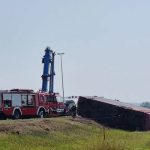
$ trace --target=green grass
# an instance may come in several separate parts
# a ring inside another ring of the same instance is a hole
[[[0,150],[58,150],[150,150],[150,132],[130,132],[119,130],[105,128],[105,141],[104,138],[104,128],[101,126],[91,121],[77,120],[74,121],[70,118],[61,117],[63,118],[38,119],[19,120],[17,121],[12,120],[0,121]]]

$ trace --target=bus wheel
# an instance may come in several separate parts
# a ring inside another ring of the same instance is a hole
[[[13,117],[13,119],[20,119],[21,118],[21,114],[19,110],[15,110]]]

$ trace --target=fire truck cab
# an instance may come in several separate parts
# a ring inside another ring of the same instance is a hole
[[[34,92],[33,90],[19,89],[13,89],[9,91],[0,91],[0,113],[1,117],[11,117],[15,119],[18,119],[22,117],[29,116],[34,116],[41,117],[50,116],[54,114],[58,115],[57,114],[57,109],[60,109],[64,107],[63,104],[63,103],[57,101],[57,100],[60,96],[58,94],[45,92]]]

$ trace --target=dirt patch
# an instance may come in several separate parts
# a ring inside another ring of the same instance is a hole
[[[0,132],[5,132],[10,131],[15,129],[15,126],[5,125],[0,125]]]
[[[94,125],[102,127],[101,125],[94,121],[90,119],[84,118],[80,116],[79,116],[75,118],[70,118],[71,121],[79,122],[80,123],[88,125]]]
[[[46,134],[46,132],[58,131],[62,131],[70,128],[70,124],[64,121],[65,119],[63,121],[59,121],[59,118],[53,119],[55,118],[49,119],[49,118],[47,119],[32,119],[14,120],[8,120],[0,122],[0,133],[5,132],[5,133],[22,134],[31,134],[37,132],[44,132],[42,133]]]
[[[54,131],[65,131],[70,129],[75,125],[79,123],[83,124],[92,125],[92,124],[96,125],[96,122],[95,122],[91,120],[80,117],[75,118],[69,117],[60,117],[58,118],[52,118],[36,119],[32,119],[8,120],[0,122],[0,133],[10,133],[19,135],[22,134],[34,134],[38,136],[39,135],[44,135]]]

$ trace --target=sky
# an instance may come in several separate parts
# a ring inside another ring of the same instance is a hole
[[[43,66],[41,60],[44,54],[44,50],[48,46],[56,52],[64,52],[63,59],[64,86],[65,90],[65,96],[75,95],[92,96],[103,96],[107,98],[116,99],[126,102],[137,102],[150,101],[150,21],[149,17],[150,11],[150,0],[74,0],[4,0],[0,0],[0,89],[23,88],[28,88],[36,90],[41,89],[42,83],[41,77]],[[56,75],[55,78],[55,92],[62,94],[61,83],[61,78],[60,57],[56,55],[55,68]]]

